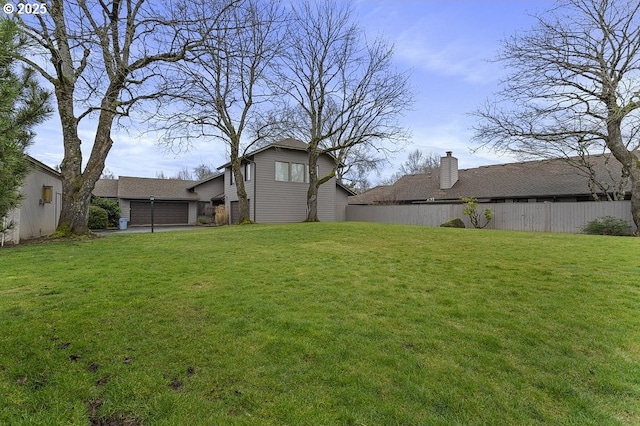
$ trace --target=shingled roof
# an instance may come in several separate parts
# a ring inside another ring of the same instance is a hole
[[[349,204],[396,204],[432,201],[450,201],[457,200],[461,197],[474,197],[481,200],[570,197],[591,196],[587,174],[563,159],[551,159],[513,163],[458,170],[459,179],[450,189],[440,190],[440,177],[438,171],[404,176],[392,185],[377,187],[364,193],[349,198]],[[598,179],[615,187],[615,181],[612,177],[621,177],[621,164],[607,154],[590,157]],[[626,190],[631,190],[629,184]]]
[[[268,149],[275,148],[281,148],[302,151],[306,151],[309,145],[297,139],[290,138],[286,138],[273,143],[268,144],[246,154],[244,157],[251,157]],[[231,162],[228,162],[218,167],[218,170],[231,166]]]
[[[120,176],[119,179],[101,179],[97,182],[93,191],[93,195],[106,198],[141,199],[147,199],[151,196],[154,196],[156,200],[176,200],[197,201],[199,198],[197,194],[188,190],[188,188],[197,182],[186,180],[145,178]]]

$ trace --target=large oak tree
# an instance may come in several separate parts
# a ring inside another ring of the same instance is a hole
[[[190,11],[193,3],[181,0],[169,2],[152,2],[141,0],[53,0],[47,4],[47,13],[34,16],[21,15],[21,28],[31,41],[33,49],[20,59],[38,71],[54,88],[57,110],[62,127],[64,157],[60,166],[63,179],[62,210],[58,229],[60,233],[82,234],[88,232],[87,217],[91,193],[104,168],[106,158],[113,144],[112,129],[115,121],[133,114],[142,102],[158,98],[161,94],[157,89],[167,77],[165,65],[183,60],[189,51],[202,44],[202,39],[196,31],[200,24]],[[233,0],[209,1],[209,22],[215,22],[222,13],[237,2]],[[90,119],[95,120],[95,133],[92,140],[83,140],[78,130],[81,122]],[[82,159],[81,143],[92,144],[89,159]]]

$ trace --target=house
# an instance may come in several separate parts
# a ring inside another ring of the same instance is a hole
[[[449,152],[441,159],[439,171],[404,176],[392,185],[376,187],[366,192],[349,198],[350,205],[439,203],[459,202],[460,197],[474,197],[480,202],[506,203],[531,202],[559,202],[594,201],[587,172],[577,168],[564,159],[552,159],[520,162],[465,169],[458,169],[458,160]],[[608,189],[616,188],[617,183],[616,178],[621,177],[621,165],[609,154],[591,156],[592,169],[598,181],[603,182]],[[599,199],[606,199],[605,189],[595,189]],[[625,186],[626,198],[630,198],[630,183]]]
[[[151,206],[150,197],[154,196],[154,224],[195,224],[198,216],[203,214],[205,207],[225,204],[231,223],[237,223],[239,214],[237,190],[231,171],[231,166],[228,162],[219,168],[222,172],[197,182],[171,179],[160,179],[124,177],[114,180],[99,179],[93,192],[95,196],[117,200],[122,210],[122,217],[128,219],[130,225],[148,225],[151,220]],[[306,198],[309,178],[307,144],[294,139],[285,139],[260,148],[244,156],[242,160],[242,172],[250,206],[250,220],[260,223],[302,222],[306,217]],[[336,221],[345,220],[345,211],[349,197],[353,192],[333,178],[319,187],[318,196],[318,216],[321,221]],[[320,176],[328,174],[335,163],[334,158],[326,154],[319,158],[318,167]]]
[[[151,225],[151,196],[154,200],[154,224],[161,225],[183,225],[196,223],[200,198],[198,194],[188,188],[196,182],[187,180],[146,178],[122,176],[117,179],[100,179],[96,184],[92,193],[99,197],[117,200],[121,209],[121,217],[128,220],[129,225]]]
[[[301,222],[306,218],[309,177],[307,144],[295,139],[284,139],[253,151],[242,158],[242,173],[250,207],[250,220],[259,223],[272,223]],[[337,181],[335,176],[318,188],[318,216],[321,221],[338,221],[345,220],[345,210],[348,203],[348,197],[355,194]],[[203,186],[211,187],[214,182],[223,185],[224,202],[230,217],[230,223],[237,223],[239,214],[237,190],[231,170],[231,164],[227,163],[219,167],[224,173],[203,183],[198,183],[189,188],[199,193],[205,193]],[[335,159],[326,153],[318,159],[318,176],[326,176],[335,165]],[[208,188],[204,198],[221,201],[220,194],[213,196],[219,186],[214,190]]]
[[[19,207],[11,211],[3,220],[5,224],[14,223],[4,234],[2,243],[9,242],[16,244],[23,240],[41,237],[51,234],[57,229],[61,208],[62,178],[59,172],[30,156],[26,156],[30,166],[30,171],[25,179],[21,189],[24,197]]]

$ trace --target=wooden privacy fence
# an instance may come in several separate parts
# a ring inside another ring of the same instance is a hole
[[[635,230],[631,214],[631,201],[617,201],[605,202],[596,202],[490,203],[478,204],[478,211],[481,217],[480,223],[484,224],[484,217],[481,212],[488,208],[493,211],[493,219],[486,228],[491,229],[567,233],[580,233],[585,224],[597,218],[605,216],[611,216],[625,220],[629,223],[630,230]],[[471,227],[467,218],[462,215],[463,204],[420,204],[418,205],[349,205],[346,209],[346,221],[379,222],[431,226],[439,226],[451,218],[462,218],[467,227]]]

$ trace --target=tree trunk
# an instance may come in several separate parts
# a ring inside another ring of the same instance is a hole
[[[621,128],[621,120],[611,118],[607,124],[607,129],[608,133],[606,143],[612,154],[622,165],[628,171],[631,184],[631,211],[633,220],[636,227],[635,235],[640,236],[640,159],[635,152],[629,151],[623,142]]]
[[[307,195],[307,216],[304,222],[319,222],[317,211],[318,197],[318,180],[317,167],[318,155],[316,151],[310,147],[309,150],[309,185]]]
[[[242,163],[237,153],[232,153],[231,166],[231,173],[233,174],[236,186],[236,190],[238,199],[239,213],[238,224],[251,223],[250,214],[250,208],[245,186],[244,183],[244,177],[241,172]]]
[[[56,95],[58,102],[58,109],[62,125],[65,155],[61,165],[61,172],[63,180],[62,197],[62,207],[57,232],[63,235],[83,235],[89,232],[88,225],[88,211],[93,189],[104,168],[106,158],[112,146],[113,142],[110,136],[112,124],[115,116],[112,105],[117,97],[118,90],[111,87],[102,103],[103,108],[100,114],[92,151],[84,171],[82,171],[82,163],[81,140],[78,135],[78,122],[73,111],[73,91],[63,83],[56,86]]]

